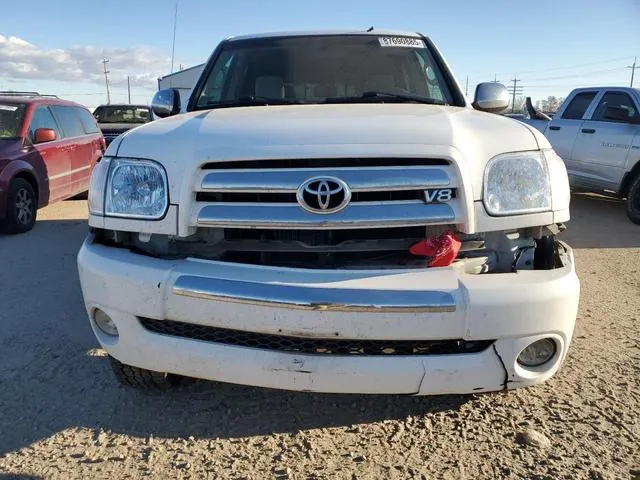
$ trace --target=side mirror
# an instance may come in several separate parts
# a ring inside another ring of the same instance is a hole
[[[151,109],[156,116],[163,118],[175,115],[180,112],[181,106],[179,91],[171,88],[171,89],[158,90],[153,97],[151,104]]]
[[[634,118],[629,116],[629,112],[627,109],[617,106],[608,106],[605,111],[603,118],[617,122],[626,123],[633,123]]]
[[[499,83],[491,82],[477,84],[474,101],[472,105],[475,109],[491,113],[499,113],[503,111],[508,107],[509,101],[509,95],[505,86]]]
[[[36,130],[34,136],[34,143],[36,144],[48,142],[56,140],[57,136],[55,130],[47,128],[40,128]]]

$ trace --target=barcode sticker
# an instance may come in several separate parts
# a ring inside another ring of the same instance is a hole
[[[424,40],[410,37],[379,37],[379,42],[382,47],[397,47],[420,48],[425,48]]]

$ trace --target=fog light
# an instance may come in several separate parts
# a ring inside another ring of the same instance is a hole
[[[545,338],[540,340],[539,340],[532,343],[522,350],[517,359],[519,364],[526,367],[536,367],[544,364],[554,357],[557,348],[554,340],[550,338]]]
[[[106,313],[99,309],[95,309],[93,316],[94,320],[99,329],[105,333],[112,336],[117,336],[119,335],[117,327],[113,321]]]

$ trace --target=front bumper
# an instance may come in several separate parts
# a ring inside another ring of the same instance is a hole
[[[439,394],[490,391],[537,384],[551,377],[560,367],[570,343],[578,307],[579,285],[569,248],[564,266],[554,270],[478,275],[466,274],[454,267],[419,270],[311,270],[267,267],[198,260],[163,260],[135,254],[127,250],[95,244],[90,236],[77,256],[84,301],[90,318],[97,307],[114,319],[119,331],[119,337],[106,336],[91,319],[92,327],[103,348],[123,363],[153,370],[225,382],[302,391],[353,393]],[[139,317],[180,322],[288,337],[376,340],[439,340],[443,339],[496,340],[490,347],[478,353],[413,355],[341,355],[288,352],[219,343],[155,333],[142,327]],[[540,368],[524,369],[516,361],[519,352],[531,342],[544,337],[553,337],[558,347],[555,357]]]

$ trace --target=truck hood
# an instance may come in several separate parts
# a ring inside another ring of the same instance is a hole
[[[140,123],[98,123],[99,128],[104,132],[113,132],[122,133],[136,127],[144,125]]]
[[[538,136],[527,126],[511,119],[466,108],[416,104],[341,104],[337,105],[304,105],[224,108],[189,113],[149,123],[125,134],[109,148],[107,155],[152,159],[162,163],[168,174],[171,199],[179,199],[181,186],[191,183],[199,165],[217,161],[266,159],[384,157],[434,157],[434,152],[457,151],[459,168],[473,189],[473,199],[481,199],[483,170],[487,162],[496,155],[508,152],[535,150],[541,147]]]

